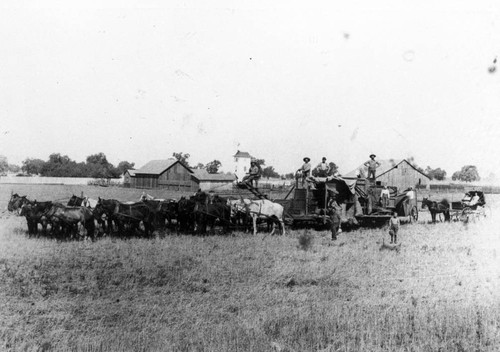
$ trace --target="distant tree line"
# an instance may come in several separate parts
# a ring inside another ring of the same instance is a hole
[[[26,174],[35,175],[55,177],[81,177],[104,178],[119,178],[127,169],[133,169],[135,164],[127,161],[122,161],[116,167],[108,161],[104,153],[99,153],[91,155],[86,158],[86,162],[77,162],[73,160],[66,155],[62,155],[59,153],[54,153],[50,155],[48,160],[46,161],[40,159],[28,158],[22,162],[21,170]]]
[[[108,161],[104,153],[100,153],[89,155],[84,162],[77,162],[65,155],[58,153],[54,153],[50,155],[47,161],[34,158],[28,158],[23,161],[21,166],[8,163],[8,159],[4,156],[0,154],[0,174],[4,174],[8,172],[12,172],[16,173],[21,171],[26,174],[33,175],[60,177],[81,177],[104,178],[118,178],[127,170],[134,168],[135,163],[126,161],[120,162],[116,167]],[[453,173],[451,177],[452,181],[457,181],[472,182],[481,180],[479,173],[475,165],[465,165],[460,170]],[[272,178],[293,179],[295,176],[294,172],[282,175],[276,172],[273,166],[266,166],[265,159],[254,159],[261,169],[263,178]],[[414,157],[408,157],[408,161],[423,173],[436,180],[446,180],[447,172],[440,168],[433,168],[429,166],[424,170],[416,164]],[[219,160],[215,159],[206,164],[198,163],[195,168],[205,169],[210,173],[218,173],[222,165]],[[190,154],[181,152],[171,154],[173,157],[190,167],[189,160]],[[334,174],[338,170],[338,166],[334,163],[330,162],[330,174]],[[395,161],[391,159],[392,164],[395,165]]]
[[[0,155],[0,174],[5,174],[8,172],[18,172],[21,170],[19,166],[18,165],[10,164],[9,165],[7,157]]]

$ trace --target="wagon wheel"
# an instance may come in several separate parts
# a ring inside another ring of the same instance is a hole
[[[491,209],[489,206],[483,205],[485,206],[478,207],[477,214],[478,212],[478,217],[486,218],[490,218],[491,216]]]
[[[465,207],[462,211],[460,215],[460,220],[464,222],[468,222],[471,218],[472,213],[472,209],[469,207]]]
[[[410,211],[410,215],[409,213],[410,218],[410,222],[417,222],[418,220],[418,210],[417,206],[413,206]]]
[[[491,207],[490,207],[487,205],[485,205],[484,208],[484,217],[489,218],[491,218],[492,214]]]

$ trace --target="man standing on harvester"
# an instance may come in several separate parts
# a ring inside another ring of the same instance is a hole
[[[375,154],[371,154],[370,156],[370,160],[364,163],[364,167],[365,165],[368,169],[368,174],[367,178],[371,178],[374,180],[376,176],[376,170],[381,164],[377,161],[375,159],[376,155]]]

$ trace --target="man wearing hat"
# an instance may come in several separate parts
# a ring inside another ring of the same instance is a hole
[[[302,178],[302,186],[304,186],[305,181],[308,176],[310,175],[311,169],[310,158],[306,157],[303,158],[304,164],[297,170],[298,176]]]
[[[255,161],[251,161],[251,165],[248,173],[242,180],[242,182],[247,183],[251,185],[253,185],[253,181],[255,181],[255,187],[257,187],[257,182],[261,175],[260,174],[260,169],[256,162]]]
[[[318,177],[327,177],[330,170],[330,168],[328,164],[326,162],[327,158],[323,156],[322,161],[322,162],[317,165],[316,169]]]
[[[375,154],[371,154],[370,156],[370,160],[364,163],[364,166],[368,167],[368,174],[367,178],[370,178],[375,179],[376,175],[376,170],[381,164],[377,161],[375,159],[376,155]]]

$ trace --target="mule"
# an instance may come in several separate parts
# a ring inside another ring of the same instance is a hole
[[[208,226],[212,232],[218,222],[221,224],[225,234],[229,231],[230,219],[230,213],[231,211],[226,199],[214,194],[209,195],[204,192],[198,192],[193,198],[195,202],[194,215],[196,231],[201,234],[206,234]]]
[[[423,198],[422,203],[422,209],[428,208],[431,214],[433,224],[434,223],[436,222],[436,214],[440,214],[441,213],[444,215],[445,221],[450,221],[451,218],[450,213],[450,206],[449,202],[445,199],[443,199],[439,202],[433,201],[427,198]]]

